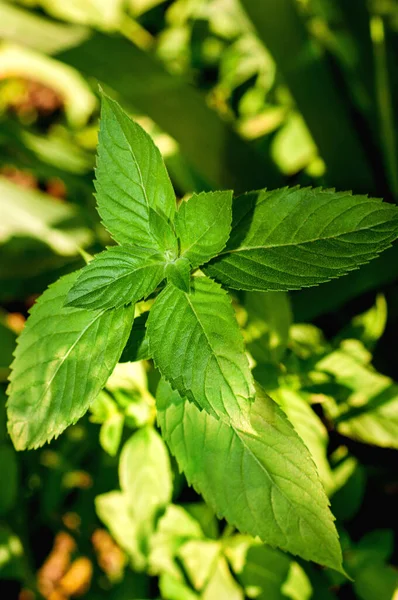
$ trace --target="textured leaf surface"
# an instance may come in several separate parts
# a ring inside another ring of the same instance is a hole
[[[191,266],[187,258],[181,257],[175,261],[168,263],[165,270],[165,273],[169,282],[182,291],[189,293],[190,287],[190,278]]]
[[[243,340],[228,295],[219,285],[204,277],[197,277],[192,279],[190,295],[169,284],[158,297],[150,312],[147,328],[151,354],[164,377],[183,395],[203,409],[216,416],[229,419],[240,419],[247,413],[250,399],[254,396],[254,389],[247,359],[244,352]]]
[[[252,405],[250,422],[244,427],[232,426],[199,410],[191,403],[184,401],[177,392],[173,392],[168,384],[162,381],[159,386],[157,398],[158,416],[163,435],[190,483],[218,513],[243,532],[259,537],[268,544],[337,570],[341,570],[341,551],[326,496],[319,481],[314,464],[307,449],[279,407],[259,389],[255,401]]]
[[[177,235],[180,241],[180,254],[189,259],[191,265],[195,268],[207,262],[223,249],[228,239],[231,230],[232,212],[232,191],[219,191],[198,194],[194,194],[187,202],[182,202],[177,214],[175,224]]]
[[[292,290],[315,285],[343,275],[376,257],[382,251],[388,247],[398,234],[398,210],[395,206],[364,196],[354,196],[347,192],[295,187],[269,191],[263,190],[246,194],[235,200],[232,232],[225,251],[206,268],[206,272],[232,288],[263,291],[277,291]]]
[[[64,277],[48,288],[35,305],[18,342],[10,379],[8,407],[9,431],[16,449],[36,448],[56,437],[69,425],[77,421],[87,410],[105,384],[121,354],[130,332],[134,316],[134,306],[107,311],[92,311],[64,307],[65,297],[79,274],[73,273]]]
[[[148,296],[157,286],[164,277],[165,260],[157,251],[144,248],[128,246],[122,247],[112,247],[96,256],[81,272],[76,282],[72,287],[67,297],[66,305],[90,309],[110,308],[117,307],[130,303],[134,303]]]
[[[134,244],[158,248],[160,243],[151,233],[149,228],[150,208],[172,220],[176,209],[175,195],[160,153],[150,137],[142,128],[131,120],[116,102],[103,95],[99,137],[98,158],[95,183],[99,213],[105,225],[115,240],[121,244]]]

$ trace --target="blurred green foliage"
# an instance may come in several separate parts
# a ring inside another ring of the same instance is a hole
[[[398,199],[397,113],[398,109],[398,5],[393,0],[170,0],[0,0],[0,305],[0,590],[4,598],[65,600],[80,595],[92,599],[162,598],[166,600],[214,599],[323,600],[350,598],[362,600],[395,600],[398,595],[396,538],[393,531],[398,489],[395,468],[398,444],[397,326],[398,245],[359,271],[323,286],[294,293],[237,293],[234,303],[256,377],[284,410],[309,449],[336,516],[350,582],[339,575],[296,560],[230,528],[187,485],[156,429],[155,393],[159,377],[150,360],[120,363],[86,417],[50,446],[31,453],[15,453],[7,436],[5,422],[5,389],[15,341],[35,297],[61,274],[74,270],[111,241],[96,214],[92,183],[99,112],[98,84],[110,91],[152,136],[162,152],[179,197],[197,191],[231,187],[236,191],[296,184],[330,187],[381,196],[392,203]],[[143,338],[130,340],[122,360],[146,359]],[[147,306],[139,305],[143,330]]]

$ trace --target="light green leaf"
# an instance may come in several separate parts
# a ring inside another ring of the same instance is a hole
[[[193,586],[197,590],[201,590],[209,580],[216,565],[214,564],[218,561],[221,550],[221,546],[219,542],[212,540],[190,540],[181,546],[178,552],[178,556],[182,562],[185,570]]]
[[[117,103],[104,95],[102,99],[102,103],[96,176],[97,203],[99,212],[105,226],[118,243],[139,245],[150,248],[160,249],[158,239],[150,230],[150,208],[162,215],[168,220],[173,220],[176,209],[175,195],[160,153],[150,137],[142,128],[130,119]]]
[[[378,294],[374,306],[365,312],[353,318],[351,322],[337,337],[337,341],[344,339],[355,338],[360,340],[368,349],[372,350],[382,335],[385,329],[387,321],[387,303],[385,298],[382,294]]]
[[[100,436],[99,438],[101,447],[110,455],[115,457],[119,448],[122,436],[124,423],[124,417],[121,413],[117,412],[110,416],[102,425],[100,431]]]
[[[131,559],[134,567],[138,570],[142,569],[145,565],[145,557],[140,546],[137,531],[138,524],[134,519],[131,510],[129,499],[126,495],[119,491],[113,491],[108,493],[102,494],[95,498],[95,506],[99,519],[104,523],[119,546],[125,550]]]
[[[381,252],[389,247],[398,234],[398,209],[390,204],[363,196],[354,196],[349,192],[294,187],[268,191],[251,192],[235,199],[232,233],[225,250],[205,269],[208,274],[232,288],[262,291],[278,291],[298,289],[315,285],[343,275],[376,257]]]
[[[156,531],[151,537],[150,542],[150,547],[149,562],[151,574],[158,575],[162,573],[166,573],[178,577],[179,571],[175,564],[175,558],[180,547],[189,540],[200,539],[204,537],[203,532],[199,524],[185,509],[180,506],[169,504],[163,516],[159,519]]]
[[[242,426],[230,425],[198,410],[193,404],[185,401],[162,380],[159,386],[157,400],[158,418],[164,437],[191,485],[199,491],[220,517],[224,517],[241,531],[260,538],[267,544],[341,571],[341,551],[328,502],[307,449],[279,407],[259,389],[255,401],[251,406],[250,422]]]
[[[288,577],[282,587],[282,593],[291,600],[308,600],[315,599],[315,591],[308,576],[302,567],[297,562],[291,562]]]
[[[336,350],[316,363],[317,370],[330,374],[335,382],[342,387],[342,397],[337,397],[337,402],[331,397],[324,405],[329,417],[334,421],[339,432],[348,437],[367,443],[385,447],[398,448],[398,385],[389,378],[360,363],[349,354],[341,350]],[[346,392],[347,388],[352,391],[347,397]]]
[[[83,219],[74,205],[58,203],[48,195],[35,190],[25,189],[0,176],[0,208],[2,217],[0,224],[0,243],[4,243],[14,237],[27,237],[36,239],[50,247],[57,254],[63,256],[77,256],[79,246],[86,247],[92,240],[92,233],[83,226]]]
[[[244,333],[245,340],[248,350],[256,361],[260,363],[279,363],[286,349],[289,338],[289,329],[292,322],[292,316],[288,294],[281,292],[270,292],[266,293],[256,292],[246,292],[244,299],[244,306],[248,314],[248,318]]]
[[[123,447],[120,458],[119,467],[119,476],[121,488],[130,501],[135,520],[142,525],[148,524],[154,516],[157,510],[165,506],[170,502],[172,493],[171,469],[167,449],[161,437],[152,427],[148,426],[133,434]]]
[[[159,587],[162,599],[167,600],[199,600],[199,596],[185,584],[182,574],[179,574],[179,577],[174,576],[164,572],[159,579]]]
[[[212,600],[216,598],[222,600],[244,600],[244,596],[243,591],[232,576],[226,560],[223,556],[220,556],[218,562],[210,580],[208,583],[201,596],[203,600]]]
[[[182,202],[177,213],[175,223],[176,232],[180,242],[180,255],[188,258],[193,268],[197,267],[207,262],[216,255],[224,248],[230,234],[232,217],[232,191],[221,191],[195,194],[186,202]]]
[[[89,309],[116,308],[130,303],[134,303],[146,297],[153,292],[164,276],[165,261],[161,255],[152,249],[128,246],[112,247],[98,255],[83,268],[77,280],[67,295],[66,306],[71,306]]]
[[[184,292],[189,293],[190,289],[190,278],[191,266],[188,259],[183,257],[180,257],[175,261],[168,263],[165,270],[165,273],[169,282],[171,283],[180,290]]]
[[[57,436],[69,425],[76,422],[87,410],[105,384],[121,354],[130,332],[134,316],[134,306],[107,311],[91,311],[64,307],[65,298],[78,275],[77,271],[64,277],[49,287],[36,303],[18,342],[10,378],[8,409],[8,429],[15,446],[19,450],[38,447]]]
[[[333,487],[332,475],[330,466],[327,458],[328,438],[328,433],[326,428],[311,407],[304,394],[293,390],[281,387],[273,393],[273,397],[279,404],[283,410],[308,449],[317,468],[319,476],[327,492],[331,491]]]
[[[157,297],[148,319],[147,329],[151,354],[164,377],[183,395],[203,409],[218,417],[240,421],[248,411],[250,400],[254,395],[254,387],[247,359],[244,352],[243,340],[228,295],[219,285],[204,277],[195,277],[191,283],[191,293],[187,294],[170,285]]]

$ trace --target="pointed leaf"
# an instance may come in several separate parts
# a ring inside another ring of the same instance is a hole
[[[117,247],[112,247],[96,256],[87,266],[83,268],[77,280],[67,295],[66,306],[72,306],[89,309],[112,308],[136,302],[146,297],[153,292],[164,276],[165,260],[159,253],[151,249],[129,246]]]
[[[117,242],[121,244],[135,244],[159,249],[159,242],[150,231],[149,222],[150,207],[168,220],[173,221],[176,208],[175,195],[160,153],[151,138],[139,125],[132,121],[117,103],[104,95],[102,99],[102,105],[99,137],[98,158],[95,183],[99,213],[106,227]]]
[[[17,450],[38,447],[57,436],[69,425],[77,421],[87,410],[105,384],[121,354],[130,332],[134,316],[134,306],[107,311],[91,311],[64,307],[65,297],[78,276],[77,271],[64,277],[49,287],[34,306],[24,330],[19,338],[8,389],[8,429]]]
[[[187,258],[181,257],[173,262],[167,264],[165,271],[168,281],[172,283],[176,287],[180,290],[184,292],[189,293],[190,289],[190,278],[191,266]]]
[[[226,419],[240,419],[247,412],[250,398],[254,397],[254,388],[248,362],[244,352],[243,340],[228,295],[219,285],[204,277],[194,277],[191,282],[191,292],[187,294],[169,284],[158,297],[149,314],[147,329],[151,354],[164,377],[183,395],[203,409],[216,416]]]
[[[134,433],[124,445],[121,453],[119,467],[119,476],[121,488],[130,500],[131,508],[137,522],[144,524],[153,517],[157,509],[170,503],[172,491],[171,471],[168,451],[160,435],[151,427],[147,426]]]
[[[219,191],[198,194],[194,194],[187,202],[182,202],[177,214],[175,222],[176,232],[180,242],[180,255],[188,258],[193,268],[197,267],[207,262],[221,251],[224,247],[230,234],[232,217],[232,191]]]
[[[209,505],[241,531],[260,538],[267,544],[341,571],[341,551],[327,499],[308,451],[280,408],[258,388],[255,402],[251,406],[250,423],[234,426],[200,411],[191,403],[185,401],[162,380],[157,393],[158,419],[164,437],[191,485],[202,494]]]
[[[354,196],[349,192],[294,187],[270,191],[262,190],[244,195],[234,200],[234,213],[232,233],[225,250],[206,268],[206,272],[231,288],[262,291],[275,291],[292,290],[315,285],[343,275],[376,257],[381,251],[385,250],[398,235],[398,207],[364,196]]]

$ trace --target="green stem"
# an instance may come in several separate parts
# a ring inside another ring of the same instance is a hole
[[[371,20],[371,35],[373,44],[375,71],[375,83],[379,116],[380,131],[380,135],[385,165],[393,195],[396,201],[398,201],[398,156],[395,132],[395,127],[387,61],[384,21],[381,16],[373,16]]]

